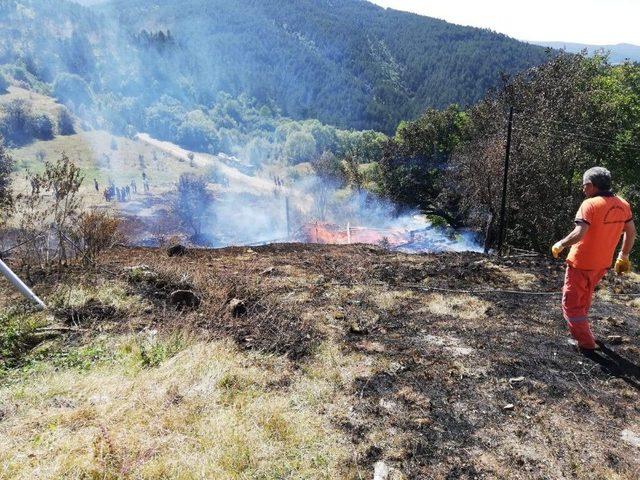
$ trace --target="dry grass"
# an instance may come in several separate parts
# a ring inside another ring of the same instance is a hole
[[[13,100],[24,100],[31,103],[34,112],[49,114],[52,118],[56,118],[58,111],[61,107],[52,97],[44,95],[22,88],[14,86],[10,86],[8,89],[8,93],[0,96],[0,105],[7,103]]]
[[[319,354],[306,373],[298,376],[287,389],[272,389],[270,384],[287,381],[291,374],[283,357],[242,353],[226,342],[186,344],[181,352],[152,369],[144,368],[136,360],[137,339],[123,338],[111,346],[119,353],[116,360],[86,371],[68,370],[43,372],[22,383],[0,388],[0,404],[5,412],[0,427],[0,477],[13,479],[54,478],[209,478],[214,479],[249,478],[349,478],[345,468],[349,454],[346,440],[321,413],[324,403],[342,389],[350,376],[341,377],[342,360],[336,354]]]
[[[424,310],[434,315],[443,316],[447,316],[465,320],[480,319],[484,318],[491,304],[483,300],[471,295],[457,294],[450,294],[446,295],[440,294],[430,294],[426,300]]]
[[[504,276],[510,283],[519,289],[526,290],[534,288],[537,283],[537,277],[533,273],[525,272],[504,266],[505,265],[498,265],[490,262],[486,262],[487,266]]]
[[[142,191],[142,170],[139,163],[139,155],[143,155],[154,194],[172,188],[182,173],[196,171],[197,167],[190,167],[188,163],[182,162],[170,155],[166,155],[146,143],[122,137],[115,137],[104,131],[83,131],[69,136],[58,136],[48,141],[37,141],[18,149],[9,151],[16,162],[17,170],[15,174],[16,186],[17,191],[27,191],[29,185],[24,179],[25,170],[39,172],[43,165],[36,156],[40,151],[45,153],[45,160],[58,159],[63,152],[81,169],[86,179],[81,190],[88,203],[103,203],[102,193],[95,193],[93,178],[97,179],[102,189],[110,178],[118,185],[129,184],[133,179],[138,183],[139,191]],[[111,150],[111,141],[114,137],[118,146],[117,150]],[[108,155],[110,160],[108,165],[103,165],[103,155]],[[154,151],[158,159],[157,169],[153,160]]]
[[[578,354],[567,346],[557,296],[434,294],[419,290],[404,291],[403,282],[415,284],[427,278],[431,287],[455,290],[523,288],[522,275],[535,273],[537,289],[558,290],[562,282],[562,265],[539,259],[507,260],[503,267],[511,276],[470,254],[406,256],[359,247],[275,245],[264,247],[189,252],[183,257],[170,257],[151,249],[118,249],[102,258],[110,271],[121,272],[121,285],[98,275],[87,275],[86,286],[57,290],[68,306],[108,305],[123,313],[109,330],[103,321],[84,325],[90,336],[68,335],[60,353],[51,352],[13,369],[0,390],[0,478],[370,478],[379,460],[410,478],[638,478],[638,460],[619,432],[637,430],[637,377],[631,365],[616,373]],[[599,337],[617,333],[626,339],[613,349],[628,362],[638,365],[636,302],[624,309],[629,297],[616,297],[616,302],[596,301],[594,314],[617,320],[593,323]],[[197,310],[179,311],[167,304],[163,295],[179,282],[189,285],[203,300]],[[637,294],[637,288],[609,275],[601,290]],[[280,331],[310,325],[309,334],[288,339]],[[292,356],[277,345],[303,344],[304,355]],[[230,298],[244,301],[245,309],[230,313]],[[237,326],[255,331],[236,336]]]

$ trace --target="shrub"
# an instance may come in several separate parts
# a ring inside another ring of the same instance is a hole
[[[112,247],[118,241],[119,235],[120,220],[106,212],[98,211],[90,211],[81,214],[79,220],[74,236],[77,240],[78,244],[83,251],[83,260],[90,262],[95,261],[99,254],[103,251]]]
[[[84,79],[77,75],[66,73],[62,73],[56,77],[53,88],[54,95],[61,103],[68,104],[72,104],[78,107],[82,105],[89,106],[93,105],[93,94],[88,84]]]
[[[13,212],[14,203],[14,199],[11,187],[11,178],[10,174],[14,164],[12,159],[3,147],[2,139],[0,136],[0,227],[4,225]]]
[[[58,110],[58,116],[57,120],[58,124],[58,133],[65,136],[68,135],[72,135],[76,133],[73,119],[71,115],[68,110],[64,106]]]
[[[207,188],[207,183],[204,177],[191,174],[182,174],[177,185],[177,197],[173,205],[173,210],[175,214],[180,220],[183,226],[190,229],[193,233],[193,238],[198,238],[201,236],[205,218],[207,217],[210,203],[214,200]]]
[[[10,85],[8,81],[4,75],[0,73],[0,94],[6,93],[8,90],[9,85]]]
[[[33,117],[31,121],[32,131],[35,138],[42,140],[51,140],[54,136],[54,126],[52,121],[49,116],[44,114],[40,114]]]

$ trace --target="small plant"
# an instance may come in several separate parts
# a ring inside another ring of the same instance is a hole
[[[106,212],[100,211],[89,211],[81,214],[79,220],[77,228],[73,235],[78,239],[78,243],[83,250],[83,259],[88,262],[94,262],[102,251],[106,250],[114,246],[119,237],[120,220]]]
[[[27,275],[32,267],[37,266],[44,268],[56,262],[59,267],[66,263],[72,256],[70,237],[81,210],[81,202],[78,193],[83,180],[78,167],[63,153],[60,159],[54,162],[45,161],[43,172],[38,174],[28,174],[27,179],[31,185],[31,194],[22,196],[19,203],[20,217],[19,240],[22,245],[20,258]]]
[[[191,230],[194,238],[200,239],[204,225],[205,220],[209,214],[209,205],[213,201],[213,197],[207,189],[207,183],[204,177],[191,174],[182,174],[177,185],[177,197],[173,205],[173,211],[180,220],[183,226]]]
[[[14,162],[3,147],[2,139],[0,136],[0,228],[4,225],[13,212],[14,206],[14,198],[11,186],[11,178],[10,174],[13,170]]]

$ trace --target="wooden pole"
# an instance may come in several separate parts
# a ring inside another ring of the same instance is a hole
[[[287,238],[288,239],[289,239],[291,235],[290,228],[290,220],[289,201],[289,197],[287,194],[285,197],[286,218]]]
[[[503,255],[503,245],[505,236],[506,220],[506,207],[508,183],[508,173],[510,157],[510,152],[512,131],[513,115],[514,110],[511,105],[509,113],[505,159],[503,179],[503,185],[499,227],[498,250],[498,254]]]

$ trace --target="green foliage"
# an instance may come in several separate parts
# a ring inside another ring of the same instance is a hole
[[[13,160],[4,148],[2,138],[0,136],[0,227],[2,227],[10,217],[12,215],[14,207],[14,198],[11,186],[12,182],[11,174],[14,164]]]
[[[4,116],[0,118],[0,135],[4,137],[10,145],[19,146],[29,143],[34,139],[45,140],[49,140],[53,138],[54,134],[54,126],[53,122],[49,116],[43,113],[33,113],[32,102],[22,99],[14,99],[2,105],[2,112]]]
[[[71,115],[67,109],[62,106],[58,111],[58,116],[57,120],[58,128],[58,133],[63,136],[72,135],[76,133],[73,119]]]
[[[3,94],[7,92],[10,85],[8,81],[5,76],[1,73],[0,74],[0,94]]]
[[[200,239],[206,221],[209,220],[210,212],[209,207],[214,198],[207,189],[207,181],[204,177],[192,174],[186,173],[181,175],[177,187],[177,194],[172,207],[174,212],[184,226],[192,231],[195,239]]]
[[[53,94],[59,101],[75,109],[81,106],[92,106],[94,99],[91,89],[85,80],[81,77],[75,74],[67,73],[62,73],[57,76],[53,85]]]
[[[23,363],[26,355],[42,338],[38,333],[38,329],[46,324],[46,318],[42,315],[33,313],[18,307],[14,307],[4,312],[0,312],[0,375],[9,368],[13,368]]]
[[[299,163],[308,161],[315,155],[317,147],[314,137],[311,133],[302,131],[296,131],[287,136],[287,139],[284,145],[284,154],[286,159],[292,163]]]
[[[503,88],[471,109],[463,143],[458,148],[452,161],[451,179],[457,190],[468,223],[487,232],[487,245],[495,245],[502,187],[501,182],[505,150],[506,113],[511,105],[515,110],[510,166],[507,240],[509,244],[522,248],[546,252],[551,244],[567,234],[582,196],[580,187],[582,172],[595,165],[609,167],[620,192],[633,196],[639,177],[636,160],[638,151],[628,137],[638,132],[638,77],[639,67],[630,65],[611,67],[603,56],[588,58],[581,56],[563,55],[536,69],[507,80]]]
[[[443,107],[453,102],[469,104],[480,99],[488,87],[495,86],[501,71],[513,73],[546,60],[545,49],[522,43],[490,31],[448,24],[439,20],[383,9],[370,3],[356,0],[287,2],[283,0],[256,2],[209,0],[182,2],[161,2],[149,10],[147,0],[115,1],[96,12],[69,1],[26,0],[5,3],[0,31],[0,63],[15,65],[15,81],[39,90],[51,84],[56,96],[86,121],[123,133],[128,126],[175,142],[185,113],[201,109],[215,124],[223,145],[235,136],[221,133],[222,128],[246,135],[245,123],[254,123],[254,130],[269,131],[269,118],[283,116],[300,120],[311,118],[342,128],[369,129],[391,133],[400,120],[417,117],[426,106]],[[216,135],[201,122],[188,121],[180,131],[180,139],[216,148]],[[315,127],[311,128],[319,152],[335,149],[333,134]],[[247,118],[244,96],[255,99],[255,118]],[[164,96],[174,99],[179,107],[160,100]],[[163,25],[163,30],[149,31],[149,25]]]
[[[380,180],[382,193],[399,205],[413,208],[418,207],[428,213],[434,213],[444,217],[452,224],[460,224],[453,207],[440,197],[444,189],[444,175],[450,156],[461,140],[463,131],[468,121],[467,114],[456,106],[452,106],[442,111],[430,109],[414,122],[404,122],[399,125],[395,138],[391,139],[385,144],[383,156],[380,162]]]

